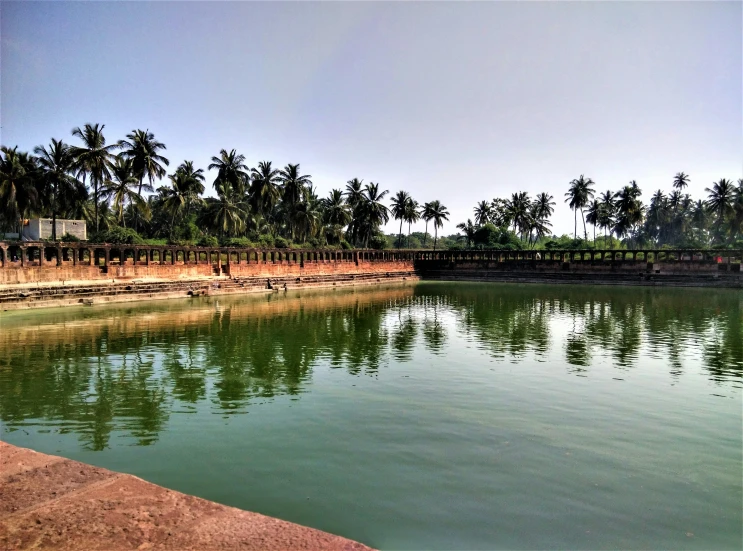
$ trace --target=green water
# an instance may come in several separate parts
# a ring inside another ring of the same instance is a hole
[[[383,549],[740,549],[742,541],[743,292],[728,290],[422,283],[414,286],[152,302],[144,304],[0,314],[0,416],[4,441],[134,474],[167,487],[337,533]]]

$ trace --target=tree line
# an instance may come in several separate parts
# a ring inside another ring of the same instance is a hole
[[[71,131],[78,144],[69,144],[53,138],[48,145],[35,147],[32,154],[3,146],[0,151],[0,229],[21,231],[23,220],[34,217],[85,219],[91,231],[91,240],[113,241],[146,238],[214,245],[220,242],[238,245],[277,246],[322,246],[380,248],[387,246],[387,239],[380,229],[393,217],[402,223],[397,245],[402,247],[402,224],[408,223],[408,242],[412,224],[422,219],[432,223],[434,230],[433,247],[437,244],[438,230],[448,218],[448,210],[437,199],[420,205],[404,190],[393,196],[390,207],[383,203],[389,192],[376,183],[352,178],[343,189],[333,189],[325,198],[318,197],[310,174],[303,174],[298,163],[277,168],[268,160],[249,168],[244,155],[233,149],[220,151],[206,168],[217,173],[212,185],[217,197],[204,197],[206,182],[205,171],[186,159],[169,174],[170,161],[163,155],[167,147],[148,130],[135,129],[117,142],[107,143],[103,124],[86,124]],[[54,222],[52,240],[58,239]],[[157,181],[166,182],[155,189]]]
[[[207,184],[204,170],[186,159],[168,174],[169,160],[163,155],[167,147],[148,130],[135,129],[118,141],[108,144],[102,124],[88,124],[73,129],[71,135],[80,143],[70,144],[54,139],[30,153],[3,146],[0,155],[0,229],[21,231],[23,220],[32,217],[84,219],[91,230],[90,241],[137,242],[146,239],[186,244],[261,246],[359,247],[372,248],[421,246],[437,248],[438,231],[449,218],[449,211],[438,199],[421,204],[401,190],[385,205],[389,192],[376,183],[353,178],[321,199],[317,194],[310,174],[303,174],[298,163],[279,168],[266,160],[251,168],[235,149],[222,149],[206,168],[217,172],[212,184],[216,197],[203,197]],[[574,238],[552,236],[551,218],[556,202],[550,193],[540,193],[533,198],[526,192],[513,193],[511,197],[480,201],[474,208],[474,218],[458,224],[458,243],[447,238],[445,246],[497,248],[615,246],[671,246],[680,247],[743,246],[743,178],[736,184],[725,178],[711,184],[704,199],[694,199],[685,191],[691,178],[682,172],[675,175],[669,194],[659,189],[645,206],[636,180],[616,191],[596,192],[594,180],[583,175],[570,182],[564,200],[574,212]],[[386,236],[380,229],[392,219],[400,222],[397,236]],[[425,233],[411,235],[412,223],[426,221]],[[434,232],[431,244],[428,232],[429,222]],[[57,236],[54,223],[52,240],[67,236]],[[588,225],[593,227],[589,240]]]
[[[632,248],[647,246],[668,246],[682,248],[730,247],[743,248],[743,179],[739,179],[736,186],[730,179],[723,178],[706,188],[707,198],[695,199],[684,191],[690,183],[690,176],[679,171],[671,182],[672,189],[669,193],[659,190],[653,194],[647,206],[641,201],[642,191],[635,180],[617,191],[608,190],[597,194],[594,180],[583,175],[571,181],[564,200],[574,212],[574,238],[550,239],[550,217],[554,210],[554,198],[546,193],[540,193],[532,200],[526,192],[513,193],[510,199],[495,198],[491,201],[481,201],[474,207],[474,222],[470,219],[457,225],[468,245],[486,246],[494,240],[502,246],[518,246],[520,242],[504,239],[504,229],[510,228],[524,245],[563,248],[576,248],[599,245],[608,248],[620,245]],[[592,239],[589,239],[588,225],[592,226]],[[579,218],[583,233],[580,238]]]

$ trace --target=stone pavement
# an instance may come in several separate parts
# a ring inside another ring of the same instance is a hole
[[[145,549],[183,551],[236,550],[312,550],[355,551],[370,550],[367,546],[342,537],[259,514],[241,510],[163,488],[130,475],[118,473],[59,457],[39,453],[0,442],[0,550],[52,549],[61,551],[84,550],[116,551]]]

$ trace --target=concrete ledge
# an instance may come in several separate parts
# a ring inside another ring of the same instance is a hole
[[[62,550],[99,550],[114,551],[152,549],[180,551],[297,549],[310,550],[356,551],[369,550],[367,546],[339,536],[262,515],[233,508],[163,488],[130,475],[117,473],[59,457],[39,453],[0,442],[0,550],[47,549]]]

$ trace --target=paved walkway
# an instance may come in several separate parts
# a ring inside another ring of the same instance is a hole
[[[59,457],[39,453],[0,442],[0,550],[52,549],[56,551],[89,550],[113,551],[146,549],[182,551],[239,550],[302,550],[365,551],[371,548],[348,539],[266,516],[233,508],[163,488],[130,475],[122,474]]]

